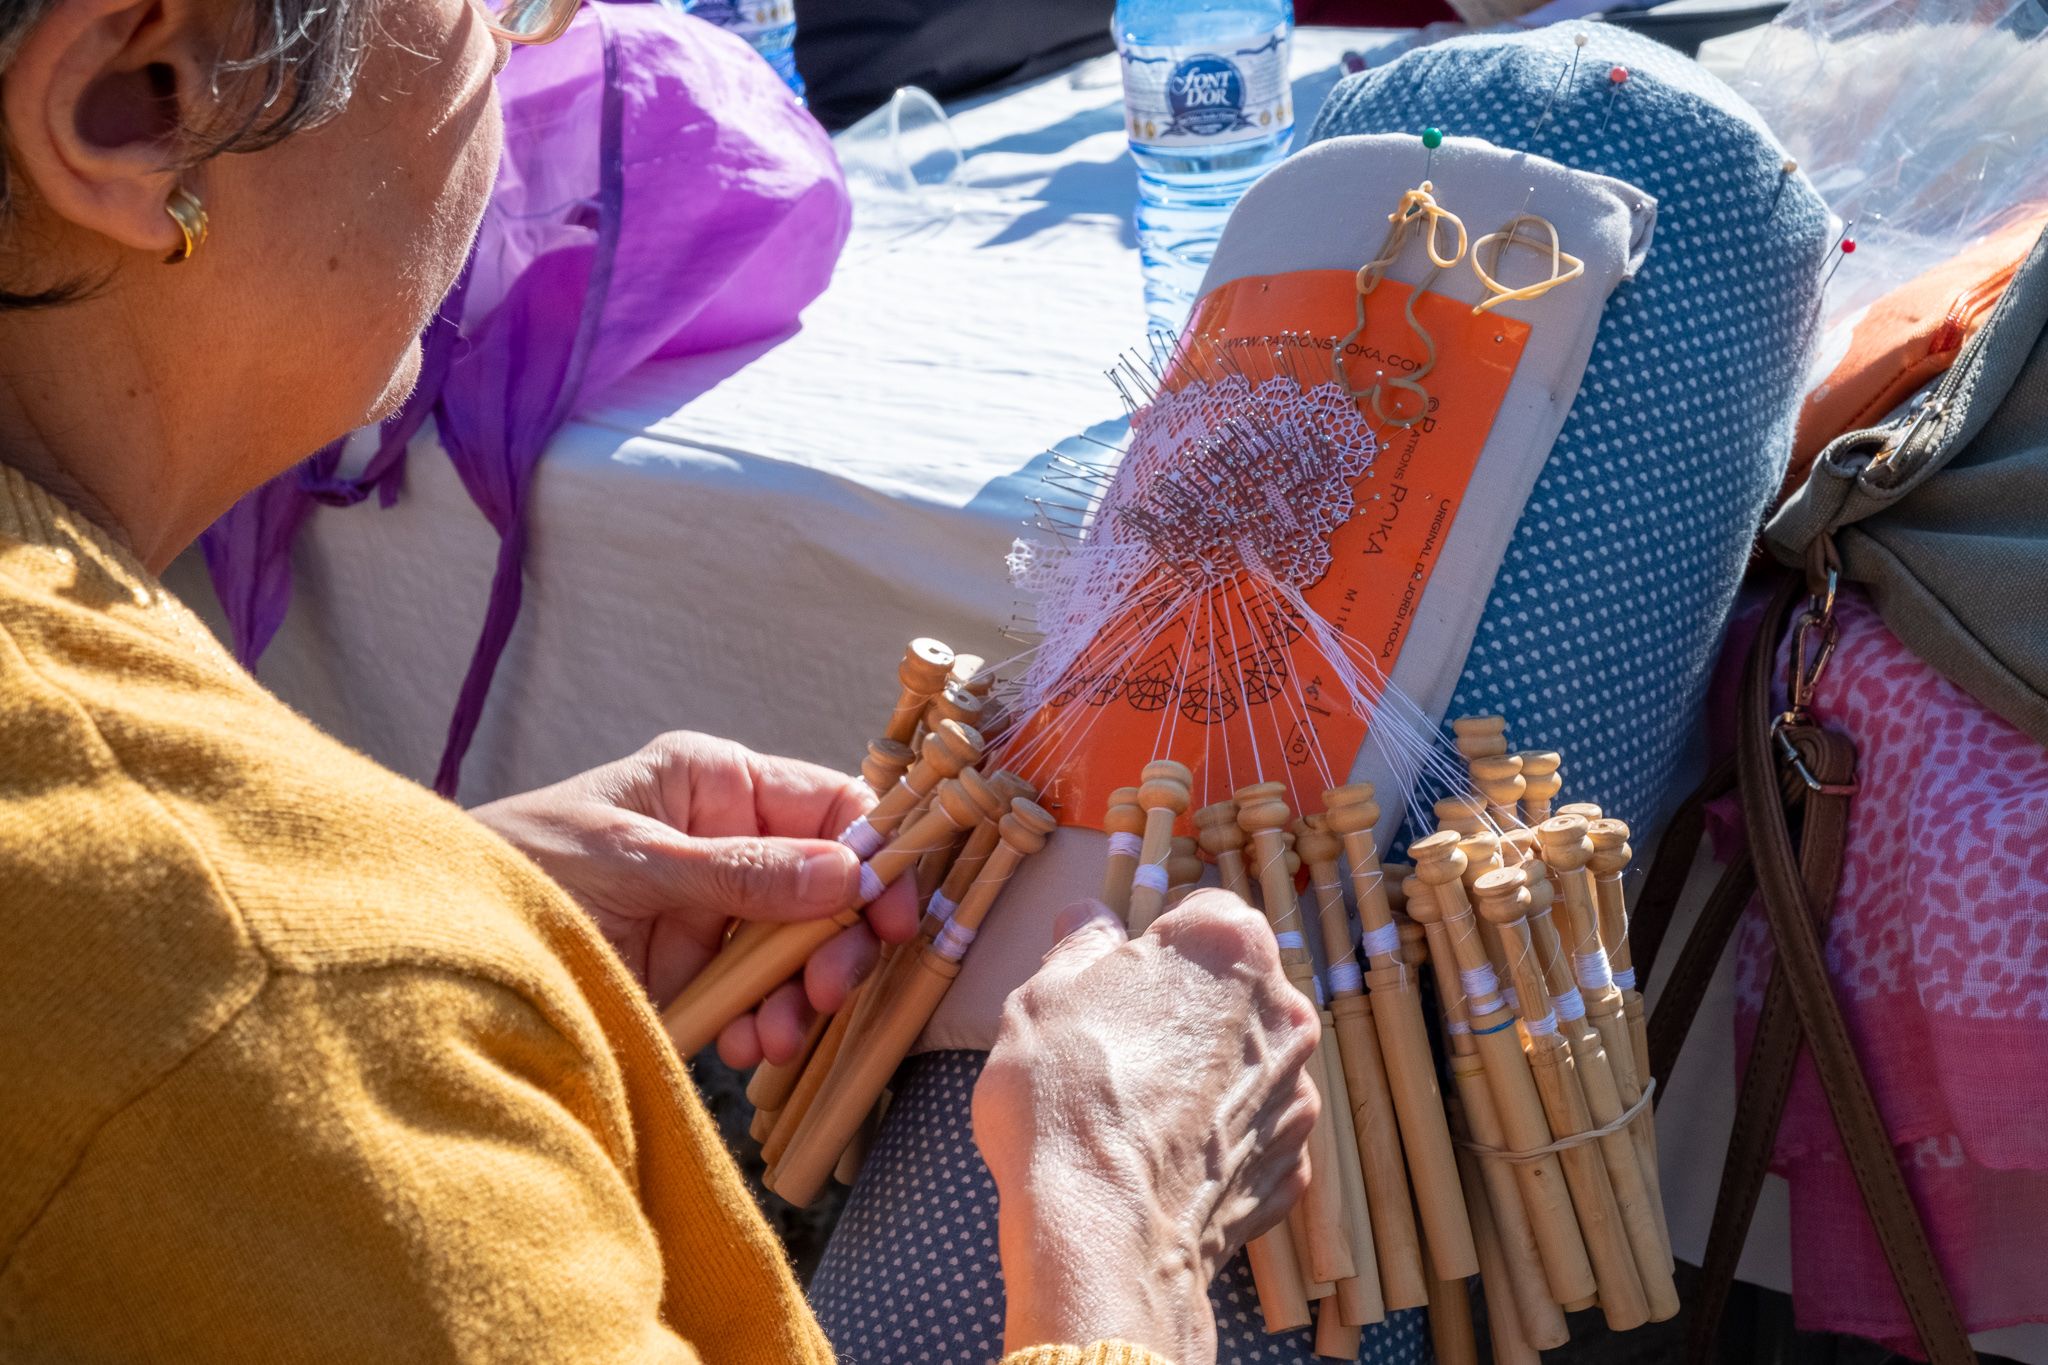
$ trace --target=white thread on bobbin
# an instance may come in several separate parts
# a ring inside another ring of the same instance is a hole
[[[1108,856],[1113,857],[1119,856],[1135,858],[1141,856],[1143,840],[1139,834],[1126,832],[1118,832],[1108,835]]]
[[[1573,988],[1551,996],[1553,1007],[1558,1016],[1569,1021],[1575,1021],[1584,1017],[1586,1012],[1583,998],[1577,989]]]
[[[858,893],[862,904],[870,903],[880,897],[886,889],[886,885],[869,863],[863,862],[860,867]]]
[[[933,947],[938,954],[950,961],[960,961],[976,936],[976,930],[967,926],[959,920],[949,918],[935,937]]]
[[[863,860],[871,857],[883,847],[884,840],[869,822],[866,815],[855,819],[841,834],[838,840],[854,852],[857,857]]]
[[[1467,996],[1472,999],[1489,998],[1499,995],[1500,989],[1498,979],[1491,965],[1482,965],[1471,969],[1461,969],[1459,973],[1461,983]]]
[[[1275,936],[1276,943],[1279,948],[1285,950],[1300,950],[1304,948],[1304,941],[1301,932],[1288,930],[1277,932]]]
[[[1512,983],[1502,983],[1500,990],[1501,998],[1508,1004],[1509,1008],[1519,1012],[1520,1006],[1520,1000],[1518,992]]]
[[[1352,961],[1341,961],[1331,964],[1329,971],[1329,982],[1333,993],[1355,993],[1363,987],[1363,973],[1358,964]]]
[[[1624,990],[1631,990],[1636,988],[1636,975],[1632,966],[1628,968],[1613,970],[1611,975],[1614,985]]]
[[[1529,1034],[1539,1036],[1554,1035],[1558,1030],[1558,1017],[1552,1013],[1547,1013],[1539,1019],[1524,1019],[1524,1026]]]
[[[1391,922],[1378,928],[1364,931],[1362,941],[1364,950],[1368,957],[1393,956],[1399,952],[1400,940],[1398,926]]]
[[[1163,893],[1168,889],[1169,881],[1168,873],[1162,864],[1141,864],[1133,873],[1133,886]]]
[[[1462,1034],[1469,1035],[1472,1031],[1468,1022],[1456,1020],[1452,1020],[1447,1022],[1447,1032],[1456,1035]]]
[[[1587,992],[1603,992],[1614,987],[1614,981],[1607,956],[1604,950],[1597,950],[1593,952],[1573,955],[1580,989]]]
[[[927,913],[943,921],[950,921],[957,908],[957,903],[940,891],[932,893],[927,905]]]

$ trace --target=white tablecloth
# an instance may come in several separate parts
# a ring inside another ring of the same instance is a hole
[[[924,633],[999,659],[1013,603],[1003,557],[1039,486],[1044,449],[1082,430],[1113,437],[1122,412],[1100,371],[1143,336],[1140,272],[1130,221],[1136,185],[1124,138],[1114,57],[954,110],[970,183],[950,214],[906,231],[896,205],[857,198],[856,230],[829,289],[790,336],[774,343],[642,369],[568,424],[535,478],[525,603],[465,767],[461,795],[468,804],[550,782],[629,751],[665,728],[694,728],[850,769],[887,711],[903,642]],[[497,543],[427,432],[413,447],[404,501],[315,514],[295,553],[296,602],[258,672],[267,684],[325,728],[397,770],[430,782],[485,603]],[[1659,1119],[1677,1252],[1698,1260],[1733,1099],[1726,995],[1717,991]],[[1308,28],[1295,37],[1295,110],[1304,134],[1347,48],[1375,49],[1388,35]],[[1787,1287],[1785,1187],[1772,1179],[1742,1268],[1746,1280]],[[218,620],[195,555],[172,571],[172,585]]]

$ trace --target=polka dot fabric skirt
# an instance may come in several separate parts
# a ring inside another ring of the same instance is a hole
[[[849,1365],[924,1365],[928,1362],[984,1363],[1001,1357],[1003,1288],[997,1253],[996,1192],[971,1137],[970,1100],[985,1054],[953,1050],[912,1058],[898,1075],[891,1107],[811,1285],[812,1304],[841,1361]],[[1310,1330],[1268,1336],[1263,1330],[1248,1269],[1240,1253],[1211,1286],[1221,1361],[1302,1365],[1314,1360]],[[1364,1332],[1359,1359],[1372,1365],[1420,1365],[1429,1355],[1422,1311],[1409,1309]]]

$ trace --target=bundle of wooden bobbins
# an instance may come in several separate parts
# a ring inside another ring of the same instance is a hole
[[[1267,1330],[1313,1327],[1319,1355],[1355,1358],[1362,1329],[1394,1310],[1426,1305],[1437,1358],[1448,1365],[1477,1361],[1468,1278],[1480,1277],[1496,1365],[1526,1365],[1569,1339],[1566,1312],[1594,1308],[1617,1331],[1674,1316],[1678,1306],[1658,1184],[1641,998],[1630,967],[1621,876],[1630,859],[1627,827],[1587,803],[1551,809],[1563,783],[1556,752],[1510,753],[1499,716],[1452,723],[1473,789],[1435,803],[1437,829],[1409,845],[1414,866],[1382,862],[1373,834],[1382,813],[1369,783],[1326,790],[1321,814],[1296,815],[1281,782],[1260,782],[1193,810],[1193,774],[1179,762],[1157,761],[1112,795],[1100,826],[1110,837],[1101,897],[1137,933],[1210,878],[1265,913],[1288,978],[1322,1010],[1323,1036],[1310,1068],[1325,1102],[1309,1147],[1309,1189],[1285,1222],[1247,1249]],[[918,639],[899,666],[900,697],[860,766],[879,801],[840,837],[864,859],[859,896],[838,915],[806,924],[745,924],[665,1016],[673,1040],[689,1056],[776,988],[896,879],[913,878],[925,913],[918,936],[892,948],[836,1015],[818,1020],[795,1060],[760,1066],[747,1088],[773,1191],[808,1204],[834,1176],[850,1182],[887,1102],[887,1085],[950,986],[978,930],[1018,865],[1043,846],[1055,824],[1028,783],[1001,769],[982,772],[989,701],[982,661]],[[1431,992],[1452,1090],[1443,1093],[1429,1023]]]
[[[899,879],[912,878],[925,911],[918,936],[887,950],[880,964],[832,1017],[817,1019],[800,1055],[787,1063],[761,1065],[747,1087],[756,1112],[752,1133],[763,1144],[768,1186],[796,1205],[812,1202],[835,1172],[849,1181],[886,1102],[886,1084],[943,998],[985,917],[1021,861],[1041,848],[1055,825],[1029,785],[1006,771],[981,772],[985,744],[976,723],[986,721],[988,685],[981,658],[954,653],[933,639],[912,641],[899,668],[900,695],[882,735],[870,743],[860,771],[879,799],[873,808],[839,837],[863,859],[858,897],[838,915],[805,923],[738,925],[715,960],[667,1010],[664,1023],[680,1052],[691,1056],[803,967],[810,955]]]
[[[1426,1305],[1438,1358],[1450,1365],[1477,1359],[1467,1277],[1481,1277],[1495,1362],[1516,1365],[1568,1341],[1567,1311],[1596,1308],[1615,1331],[1673,1317],[1679,1308],[1657,1178],[1641,1001],[1629,963],[1621,875],[1630,858],[1627,827],[1587,803],[1551,811],[1562,784],[1557,753],[1509,753],[1502,719],[1488,716],[1453,723],[1474,791],[1436,803],[1437,829],[1409,846],[1415,865],[1382,864],[1372,833],[1381,815],[1369,783],[1327,790],[1322,813],[1295,818],[1282,783],[1259,783],[1191,812],[1190,770],[1173,761],[1148,764],[1138,786],[1115,791],[1102,824],[1111,839],[1102,897],[1138,932],[1198,879],[1175,855],[1175,829],[1185,816],[1222,887],[1263,909],[1288,977],[1323,1010],[1323,1037],[1311,1070],[1326,1103],[1310,1145],[1309,1189],[1286,1221],[1247,1250],[1268,1331],[1315,1325],[1317,1354],[1354,1358],[1361,1329],[1394,1309]],[[1418,969],[1429,963],[1454,1093],[1440,1091]],[[1320,976],[1309,944],[1322,948]]]

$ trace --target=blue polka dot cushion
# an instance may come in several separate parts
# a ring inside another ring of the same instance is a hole
[[[1513,741],[1566,754],[1565,800],[1595,800],[1650,836],[1676,799],[1708,676],[1755,530],[1786,467],[1831,233],[1823,205],[1749,106],[1695,63],[1655,42],[1601,23],[1573,23],[1522,35],[1474,35],[1418,50],[1340,84],[1323,107],[1310,140],[1439,128],[1638,185],[1659,201],[1654,236],[1640,273],[1609,298],[1580,389],[1505,554],[1451,703],[1450,715],[1502,713]]]
[[[887,1116],[811,1285],[811,1302],[840,1359],[848,1365],[925,1365],[932,1362],[989,1362],[1002,1356],[1003,1290],[996,1246],[996,1196],[970,1132],[970,1099],[986,1054],[950,1050],[916,1056],[899,1072]],[[1211,1288],[1221,1361],[1305,1365],[1314,1359],[1312,1331],[1265,1335],[1248,1269],[1239,1254]],[[1422,1310],[1407,1310],[1364,1332],[1359,1360],[1374,1365],[1418,1365],[1428,1357]]]

